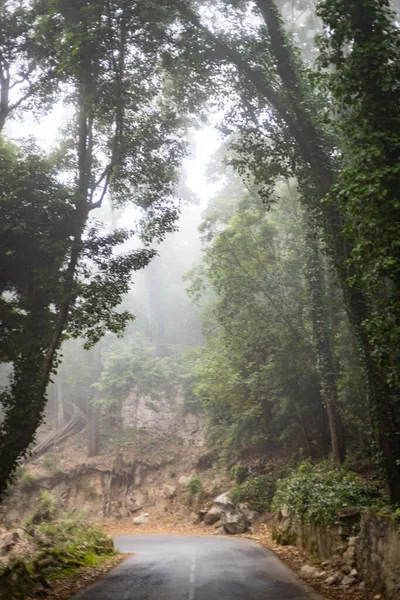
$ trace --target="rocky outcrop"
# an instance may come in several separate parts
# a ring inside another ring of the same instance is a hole
[[[132,428],[137,424],[138,428],[153,435],[173,435],[179,437],[183,442],[185,446],[196,446],[200,447],[204,446],[205,440],[205,434],[203,421],[200,415],[185,412],[183,397],[179,396],[172,400],[168,398],[160,398],[156,403],[149,397],[138,398],[132,393],[125,400],[122,406],[121,415],[123,427],[128,428]]]
[[[208,511],[204,517],[204,523],[207,525],[213,525],[217,523],[222,526],[225,533],[232,534],[240,534],[248,532],[255,518],[256,514],[248,508],[246,504],[235,505],[230,498],[229,491],[225,493],[220,495],[214,500],[212,508]]]

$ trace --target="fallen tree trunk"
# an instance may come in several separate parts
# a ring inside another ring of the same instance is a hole
[[[81,431],[87,423],[87,420],[84,414],[76,405],[72,404],[72,415],[70,419],[62,428],[51,434],[44,440],[38,444],[32,449],[31,454],[32,458],[36,458],[44,454],[56,445],[64,441],[71,436]]]

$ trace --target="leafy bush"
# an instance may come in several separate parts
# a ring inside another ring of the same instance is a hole
[[[31,490],[37,488],[38,484],[38,482],[36,478],[32,475],[26,471],[24,471],[21,480],[22,488],[26,490]]]
[[[50,492],[44,491],[41,494],[39,501],[35,510],[32,516],[27,520],[26,524],[29,528],[29,526],[38,525],[44,522],[48,522],[55,518],[56,512],[56,503],[54,495]]]
[[[303,463],[286,478],[279,481],[277,485],[277,490],[273,499],[272,508],[274,512],[278,512],[285,507],[289,514],[293,515],[303,521],[314,523],[331,523],[337,521],[340,513],[350,509],[355,509],[360,513],[365,510],[372,509],[383,503],[385,499],[381,490],[376,486],[366,482],[354,474],[339,470],[335,470],[324,465],[313,465],[308,461]]]
[[[276,486],[276,479],[270,475],[263,475],[250,479],[242,483],[231,490],[230,495],[232,502],[236,505],[243,502],[247,503],[250,509],[255,511],[260,514],[270,509]]]
[[[188,486],[188,490],[191,497],[198,496],[202,494],[203,492],[203,486],[199,476],[193,476],[189,481]]]
[[[99,562],[100,557],[111,556],[114,552],[112,540],[96,527],[82,521],[59,521],[51,523],[42,523],[35,528],[32,534],[38,546],[41,550],[35,559],[33,566],[34,570],[52,578],[71,573],[78,568],[84,566],[94,566]]]
[[[249,468],[245,465],[237,464],[239,465],[234,465],[231,469],[231,474],[234,479],[235,479],[236,483],[240,485],[241,484],[246,480],[249,475]]]
[[[51,455],[50,453],[45,455],[41,461],[43,466],[47,469],[52,470],[56,467],[56,458],[52,453]]]

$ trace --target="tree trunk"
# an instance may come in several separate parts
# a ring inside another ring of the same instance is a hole
[[[92,404],[89,425],[89,439],[88,454],[88,458],[98,456],[99,452],[99,430],[100,416],[100,412],[98,407]]]
[[[327,412],[334,462],[338,465],[342,464],[345,458],[345,443],[343,435],[343,426],[337,403],[338,398],[336,369],[333,349],[331,345],[331,334],[329,325],[327,301],[323,268],[317,241],[314,233],[311,228],[309,217],[304,209],[303,214],[303,220],[305,240],[306,262],[306,276],[309,294],[315,353],[321,388],[321,394]]]
[[[95,401],[99,398],[99,390],[96,386],[92,403],[91,401],[90,412],[89,431],[88,446],[88,458],[99,455],[100,416],[100,410]],[[103,368],[101,357],[101,341],[95,346],[93,354],[94,370],[96,376],[96,380],[99,381]]]
[[[64,403],[63,389],[63,385],[62,382],[58,381],[57,388],[57,416],[56,425],[57,429],[61,429],[65,424]]]

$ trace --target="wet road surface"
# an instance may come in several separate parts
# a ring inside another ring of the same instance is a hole
[[[73,597],[74,600],[324,600],[321,596],[312,591],[302,582],[271,552],[248,540],[239,538],[201,536],[156,535],[127,535],[114,537],[115,548],[124,553],[134,553],[93,586]]]

